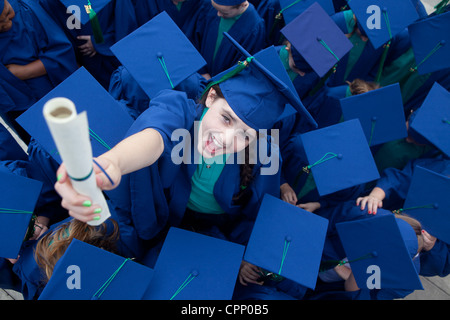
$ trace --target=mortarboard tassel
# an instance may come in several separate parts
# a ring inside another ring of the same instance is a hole
[[[319,272],[324,272],[333,268],[337,266],[340,266],[358,261],[376,257],[378,256],[377,252],[373,251],[374,252],[369,253],[358,258],[354,259],[350,261],[344,260],[328,260],[322,261],[320,265]]]
[[[97,44],[100,44],[104,42],[103,34],[100,25],[98,18],[96,13],[92,7],[90,0],[87,0],[89,5],[85,6],[86,11],[89,15],[89,19],[91,23],[91,26],[93,31],[94,39]]]
[[[174,86],[172,82],[166,65],[165,62],[163,55],[161,52],[158,52],[157,55],[158,60],[160,63],[163,69],[165,74],[169,81],[172,88],[173,90]]]
[[[276,14],[274,22],[272,25],[271,30],[270,28],[269,38],[271,38],[276,26],[280,23],[283,18],[283,12],[296,4],[304,0],[297,0],[292,3],[284,8],[281,9],[278,14]]]
[[[428,205],[418,206],[406,208],[403,208],[396,210],[391,211],[395,214],[400,214],[404,212],[405,211],[417,209],[421,209],[425,208],[430,209],[436,209],[438,208],[438,204],[430,204]]]
[[[283,251],[282,258],[279,270],[278,269],[278,274],[281,275],[282,270],[284,263],[284,262],[286,258],[289,247],[292,240],[291,237],[287,236],[285,238]]]
[[[89,135],[95,140],[107,149],[107,150],[111,150],[111,147],[102,139],[91,129],[89,127]]]
[[[309,96],[313,96],[322,88],[326,81],[332,74],[336,72],[337,67],[336,63],[320,80],[314,88],[309,92]],[[335,57],[338,62],[341,60],[337,57],[337,56],[325,42],[321,38],[317,38],[317,41],[328,51]]]
[[[194,270],[188,275],[188,276],[185,280],[175,292],[170,299],[171,300],[172,300],[188,285],[192,280],[198,276],[198,271]]]
[[[387,56],[391,44],[392,38],[392,34],[391,30],[389,17],[386,8],[383,8],[382,12],[386,23],[389,34],[390,39],[384,46],[384,50],[380,60],[380,62],[377,74],[375,80],[378,83],[380,81],[382,73]]]
[[[310,169],[315,166],[322,163],[332,159],[335,158],[341,159],[343,155],[339,154],[340,155],[331,152],[327,152],[323,157],[314,163],[310,165],[303,167],[303,171],[307,173],[310,173]],[[330,155],[331,155],[331,157],[325,158]]]
[[[131,260],[130,258],[126,258],[122,263],[113,273],[105,282],[97,291],[92,297],[91,300],[96,300],[100,299],[101,296],[117,275],[123,267],[127,261]]]
[[[443,46],[446,44],[445,40],[442,40],[429,52],[420,63],[416,66],[412,68],[410,68],[410,71],[413,72],[417,71],[418,67],[422,64],[427,60]]]
[[[243,70],[246,68],[253,58],[254,57],[249,57],[244,61],[239,61],[237,67],[233,69],[226,74],[222,76],[219,80],[215,81],[209,83],[205,89],[202,94],[202,98],[206,92],[208,92],[211,87],[217,84],[219,84],[233,77],[238,74]]]

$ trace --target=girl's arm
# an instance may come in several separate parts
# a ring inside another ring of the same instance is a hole
[[[121,176],[151,165],[160,157],[164,149],[164,143],[161,135],[156,129],[147,128],[123,140],[110,150],[97,158],[97,161],[114,183],[113,185],[100,168],[94,165],[94,171],[96,175],[97,185],[103,190],[110,190],[115,188],[120,182]],[[101,210],[98,205],[92,203],[90,198],[75,191],[66,172],[64,164],[62,164],[57,171],[58,180],[55,185],[55,189],[62,198],[62,205],[69,213],[74,218],[86,222],[97,219],[98,215]]]

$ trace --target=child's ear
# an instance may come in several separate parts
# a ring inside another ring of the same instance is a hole
[[[210,108],[212,104],[215,100],[217,96],[215,89],[211,88],[208,93],[205,103],[205,106],[208,108]]]

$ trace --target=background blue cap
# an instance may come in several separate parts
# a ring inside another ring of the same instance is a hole
[[[418,242],[417,237],[413,229],[408,223],[401,219],[395,218],[393,214],[388,213],[384,215],[378,215],[359,220],[339,223],[336,226],[338,233],[348,259],[357,284],[360,289],[370,289],[367,285],[373,281],[368,278],[374,275],[373,267],[378,268],[376,272],[380,277],[380,285],[379,289],[393,289],[410,290],[423,289],[418,273],[412,259],[416,255],[418,248]]]
[[[350,51],[353,45],[337,25],[318,3],[314,3],[296,18],[282,29],[281,32],[297,51],[301,54],[304,59],[321,78],[344,56]],[[296,66],[302,71],[303,65]],[[298,58],[295,62],[300,62]]]
[[[3,11],[4,7],[4,0],[0,0],[0,15]]]
[[[64,254],[58,261],[55,266],[51,277],[40,296],[38,300],[137,300],[141,299],[147,288],[153,275],[153,270],[145,266],[74,238],[66,250]],[[78,280],[80,285],[79,287],[75,286]]]
[[[162,89],[172,89],[204,66],[206,62],[188,39],[166,12],[162,12],[153,18],[148,22],[112,46],[111,50],[138,83],[145,93],[151,98],[158,94]]]
[[[13,259],[17,258],[21,245],[24,240],[38,199],[42,188],[42,182],[14,174],[1,172],[0,173],[0,257]]]
[[[346,98],[340,100],[343,115],[345,120],[355,119],[359,119],[370,147],[372,146],[407,137],[407,131],[402,98],[400,87],[398,83],[388,86],[357,95]]]
[[[283,17],[285,24],[288,24],[309,7],[316,2],[321,6],[328,15],[331,15],[335,13],[333,1],[331,0],[304,0],[300,1],[292,0],[279,0]]]
[[[416,165],[414,172],[405,202],[403,206],[402,211],[406,214],[417,219],[422,224],[422,228],[432,235],[445,242],[450,245],[450,201],[449,197],[450,193],[450,178],[422,167]]]
[[[245,253],[244,260],[262,268],[292,280],[311,289],[315,288],[317,278],[328,225],[328,220],[267,194],[263,198]]]
[[[33,137],[37,140],[48,153],[59,163],[61,163],[61,159],[58,153],[52,137],[44,118],[42,114],[43,107],[48,100],[58,97],[64,97],[73,101],[78,112],[87,111],[88,120],[91,131],[91,141],[94,157],[101,155],[113,147],[124,138],[126,133],[131,125],[133,120],[117,101],[105,90],[85,68],[81,67],[31,107],[17,119],[18,123]]]
[[[421,107],[415,111],[416,114],[413,121],[410,124],[410,128],[422,136],[428,141],[447,155],[450,156],[450,93],[438,83],[436,81],[428,94]]]
[[[231,300],[244,251],[244,246],[179,228],[171,227],[167,235],[155,265],[153,278],[143,299],[156,300]]]
[[[300,135],[307,158],[308,164],[314,179],[319,195],[323,196],[329,194],[378,179],[379,174],[365,136],[360,123],[359,119],[353,119],[338,124],[305,133]]]
[[[347,2],[357,19],[364,32],[368,37],[375,49],[380,47],[419,18],[419,16],[411,0],[353,0]]]
[[[448,68],[450,67],[450,32],[450,12],[439,14],[440,15],[433,16],[420,20],[409,26],[409,31],[411,43],[414,53],[417,69],[420,74],[424,74]]]

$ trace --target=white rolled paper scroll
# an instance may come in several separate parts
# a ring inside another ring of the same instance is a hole
[[[93,220],[87,223],[93,226],[99,225],[111,216],[106,200],[101,190],[96,183],[95,174],[93,171],[93,157],[91,144],[89,136],[89,129],[87,115],[85,111],[78,114],[73,102],[66,98],[53,98],[44,105],[43,112],[46,121],[61,158],[65,165],[67,172],[76,191],[91,198],[93,204],[99,205],[102,209],[99,220]]]

